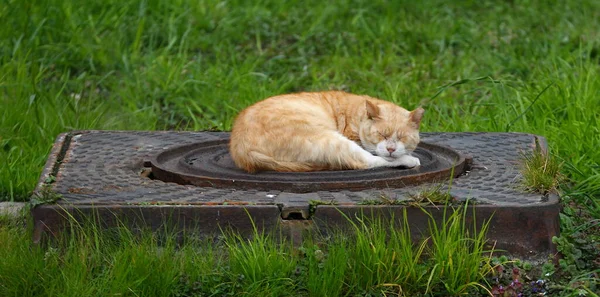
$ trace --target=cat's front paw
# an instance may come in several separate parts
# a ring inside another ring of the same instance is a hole
[[[407,156],[410,157],[410,161],[411,160],[407,166],[411,168],[417,167],[421,166],[421,160],[418,158],[411,156]]]
[[[420,161],[418,158],[407,155],[403,158],[404,160],[403,165],[409,168],[412,168],[420,166]]]

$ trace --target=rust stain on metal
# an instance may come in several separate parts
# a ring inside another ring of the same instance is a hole
[[[259,230],[275,230],[280,222],[279,209],[275,205],[253,206],[227,206],[223,205],[210,207],[184,206],[173,208],[154,206],[124,205],[113,205],[100,206],[96,205],[42,205],[32,209],[34,224],[33,242],[40,243],[46,235],[54,236],[73,226],[72,220],[83,222],[91,222],[90,218],[101,227],[119,227],[125,224],[131,228],[150,227],[155,230],[166,230],[162,227],[168,225],[182,230],[186,229],[193,231],[201,229],[203,235],[217,235],[231,227],[243,234],[249,235],[255,232],[254,225]]]
[[[80,187],[72,187],[68,189],[68,192],[72,194],[93,194],[95,191],[92,189]]]
[[[224,205],[248,205],[251,203],[244,201],[225,201],[221,204]]]
[[[553,253],[557,250],[552,242],[552,237],[560,235],[560,228],[557,218],[561,208],[558,202],[558,196],[554,195],[549,199],[555,202],[543,205],[527,206],[515,206],[499,208],[491,205],[469,205],[466,214],[466,224],[471,226],[475,225],[479,230],[489,220],[488,238],[496,250],[501,250],[530,258],[543,258],[549,253]],[[320,226],[335,226],[345,228],[350,227],[350,220],[364,216],[383,217],[400,222],[403,215],[405,209],[411,226],[412,237],[418,238],[428,231],[429,222],[432,218],[440,224],[445,216],[445,209],[435,206],[414,207],[394,205],[360,206],[334,206],[320,205],[316,209],[312,219]],[[327,232],[324,228],[321,232]]]
[[[59,169],[60,169],[60,165],[69,147],[71,139],[71,135],[68,133],[63,133],[58,136],[56,141],[53,145],[50,153],[39,179],[34,191],[34,195],[40,193],[43,189],[41,188],[48,184],[46,181],[52,178],[56,178],[60,176]]]

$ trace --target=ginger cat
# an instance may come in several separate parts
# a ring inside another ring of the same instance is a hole
[[[419,127],[424,111],[421,107],[411,112],[389,102],[367,96],[356,95],[339,91],[328,92],[300,93],[270,97],[247,108],[240,113],[235,120],[231,134],[230,151],[233,160],[237,166],[251,173],[266,170],[286,172],[301,172],[323,170],[364,169],[382,167],[415,167],[420,165],[419,159],[410,155],[419,142]]]

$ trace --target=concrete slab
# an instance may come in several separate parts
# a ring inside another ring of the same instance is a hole
[[[23,215],[23,212],[26,206],[26,202],[0,202],[0,216],[6,216],[8,217],[17,218]]]

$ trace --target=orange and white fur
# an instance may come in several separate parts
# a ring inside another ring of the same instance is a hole
[[[251,173],[266,170],[286,172],[299,172],[324,170],[364,169],[382,167],[415,167],[420,165],[419,159],[410,155],[419,142],[419,127],[424,111],[421,107],[411,112],[384,100],[337,91],[325,92],[303,93],[283,95],[268,98],[245,109],[236,118],[231,132],[230,151],[233,160],[237,166]]]

